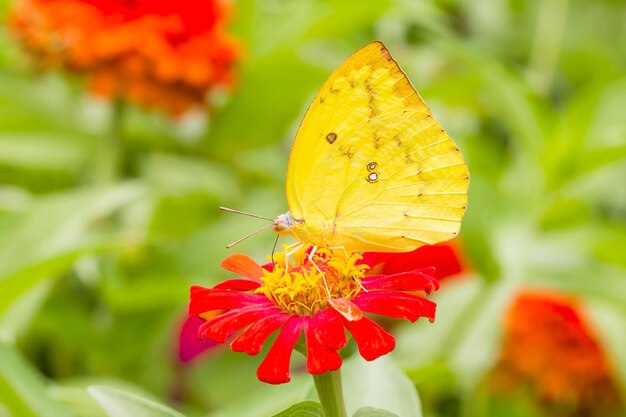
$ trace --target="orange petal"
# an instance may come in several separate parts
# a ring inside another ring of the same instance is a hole
[[[220,309],[218,310],[213,310],[200,314],[198,316],[207,321],[212,319],[222,314],[222,313],[227,310]]]
[[[258,282],[263,275],[262,269],[260,265],[250,257],[246,255],[238,253],[236,253],[229,256],[223,260],[220,266],[224,269],[244,277],[252,279]]]

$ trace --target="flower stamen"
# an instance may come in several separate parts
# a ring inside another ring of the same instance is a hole
[[[264,284],[256,291],[264,294],[278,306],[286,312],[309,316],[313,315],[318,311],[329,306],[329,300],[340,298],[352,299],[363,289],[360,281],[369,267],[365,265],[355,265],[362,257],[357,254],[350,255],[344,248],[338,249],[322,248],[299,244],[285,247],[283,252],[275,254],[274,271],[264,271],[264,275],[261,279]]]

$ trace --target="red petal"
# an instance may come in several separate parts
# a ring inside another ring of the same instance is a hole
[[[295,316],[292,316],[285,325],[277,337],[270,349],[266,357],[257,370],[257,376],[259,380],[267,383],[274,384],[286,383],[290,381],[289,369],[291,354],[300,334],[303,319]]]
[[[372,268],[381,263],[386,261],[391,258],[397,255],[393,253],[371,252],[366,252],[362,254],[362,259],[356,262],[357,265],[366,264]]]
[[[309,319],[308,323],[309,329],[308,331],[313,332],[318,341],[328,347],[333,349],[338,350],[344,347],[346,343],[346,337],[343,322],[339,313],[333,309],[326,309],[319,312]]]
[[[354,301],[363,311],[395,318],[405,319],[413,322],[422,317],[427,317],[431,322],[435,320],[436,304],[433,302],[424,298],[400,292],[390,292],[362,292],[358,294]]]
[[[352,322],[345,320],[344,323],[356,341],[360,353],[363,358],[369,361],[373,360],[392,351],[395,347],[395,339],[381,327],[367,317],[363,317],[361,320]]]
[[[439,289],[439,283],[434,277],[435,271],[435,267],[431,267],[418,270],[390,275],[384,275],[370,276],[363,278],[361,282],[364,288],[369,291],[394,290],[404,291],[423,290],[430,293]]]
[[[199,328],[205,321],[197,316],[188,316],[180,329],[178,352],[180,363],[189,363],[207,350],[216,347],[217,343],[213,341],[201,340],[198,337],[198,332]]]
[[[436,269],[436,278],[440,279],[457,274],[466,270],[465,263],[461,258],[460,251],[453,242],[447,242],[436,245],[425,245],[411,252],[398,254],[387,260],[383,268],[384,274],[393,274],[417,269],[425,267],[430,267],[434,266]]]
[[[231,350],[238,352],[245,352],[250,355],[255,355],[260,352],[266,339],[286,322],[290,317],[289,315],[280,313],[265,317],[249,326],[231,343]]]
[[[329,298],[328,302],[331,306],[334,309],[338,312],[346,319],[350,321],[356,321],[362,319],[362,313],[358,306],[352,302],[344,298],[339,297],[337,298]]]
[[[340,368],[342,363],[341,357],[335,350],[328,347],[320,342],[316,333],[314,326],[311,326],[311,320],[310,319],[305,327],[307,350],[307,371],[312,374],[321,374],[330,371],[334,371]]]
[[[230,279],[216,285],[211,289],[215,290],[219,289],[222,290],[247,291],[257,289],[261,285],[258,281],[254,281],[247,279]]]
[[[244,277],[252,279],[259,282],[263,274],[262,270],[259,264],[250,257],[244,254],[234,253],[223,260],[220,266],[224,269]]]
[[[190,296],[189,315],[198,315],[212,310],[221,309],[230,309],[243,307],[249,305],[256,304],[261,306],[271,304],[270,300],[262,294],[255,294],[237,291],[221,290],[215,290],[199,286],[192,286],[190,290]]]
[[[199,330],[200,335],[218,342],[223,343],[229,337],[237,331],[262,318],[270,314],[275,314],[277,310],[275,307],[265,308],[254,305],[239,309],[230,311],[223,314],[218,317],[204,323]]]

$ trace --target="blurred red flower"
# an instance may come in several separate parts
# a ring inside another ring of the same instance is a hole
[[[263,268],[250,258],[238,253],[223,260],[222,267],[245,278],[227,280],[211,288],[192,286],[189,313],[207,320],[198,330],[201,337],[224,342],[237,332],[243,330],[230,344],[232,350],[255,355],[260,352],[265,341],[273,332],[280,332],[257,371],[258,379],[273,385],[290,381],[289,368],[291,354],[303,331],[306,339],[307,372],[317,374],[339,369],[343,361],[337,352],[346,345],[345,328],[352,334],[362,357],[370,361],[390,352],[395,348],[395,338],[361,312],[365,312],[414,321],[423,316],[434,321],[436,305],[422,296],[437,290],[439,285],[434,276],[434,267],[389,275],[363,276],[369,266],[359,262],[361,256],[340,250],[319,249],[310,260],[304,246],[293,255],[293,261],[287,260],[285,253],[275,254],[275,266],[267,265]]]
[[[608,416],[620,406],[621,400],[613,378],[611,368],[594,333],[583,318],[580,307],[575,299],[562,294],[545,292],[525,292],[518,295],[509,311],[501,358],[490,377],[492,388],[498,393],[505,394],[522,386],[530,386],[542,405],[553,410],[576,410],[572,415],[587,416]]]
[[[11,12],[10,23],[21,42],[43,68],[56,67],[84,75],[92,91],[113,99],[123,98],[150,108],[157,108],[176,115],[193,106],[202,105],[208,91],[216,87],[227,87],[233,83],[233,64],[239,54],[239,44],[224,31],[229,9],[219,0],[181,0],[177,1],[149,0],[19,0]]]

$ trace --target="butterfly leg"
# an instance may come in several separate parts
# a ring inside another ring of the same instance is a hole
[[[339,249],[343,250],[344,253],[347,258],[349,255],[346,249],[345,250],[345,246],[337,246],[335,247],[329,247],[329,249],[334,250],[339,250]]]
[[[289,259],[293,254],[297,252],[302,248],[303,244],[301,242],[297,242],[295,243],[290,245],[285,248],[285,265],[287,272],[289,269]]]
[[[331,294],[328,285],[326,281],[324,272],[322,272],[318,265],[314,262],[313,257],[319,248],[317,246],[313,246],[310,253],[308,257],[308,260],[314,265],[318,272],[322,273],[322,278],[324,286],[326,290],[328,298],[331,299]]]

